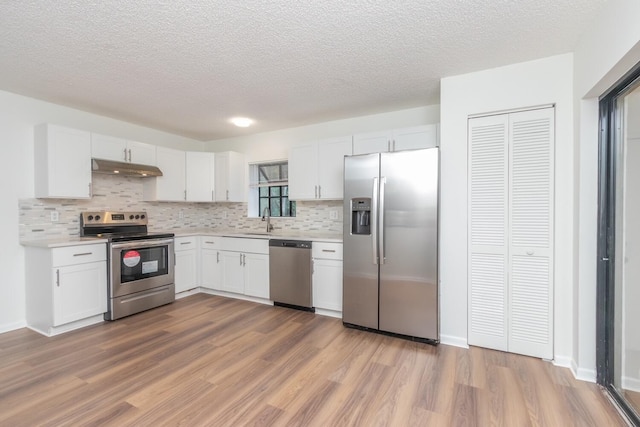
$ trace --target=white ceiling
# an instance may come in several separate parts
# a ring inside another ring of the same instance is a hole
[[[0,89],[203,140],[209,140],[438,103],[439,78],[569,52],[607,0],[297,0],[101,0],[4,0],[0,2]],[[226,121],[237,114],[256,119],[256,126],[246,129],[235,128]]]

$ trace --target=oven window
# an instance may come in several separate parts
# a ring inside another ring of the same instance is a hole
[[[138,248],[120,251],[121,258],[121,283],[124,283],[157,276],[168,274],[168,246],[161,246],[157,247]]]

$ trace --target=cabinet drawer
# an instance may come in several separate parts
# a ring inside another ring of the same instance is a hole
[[[197,249],[197,236],[192,236],[188,237],[175,237],[175,243],[174,247],[176,252],[181,251],[188,250]]]
[[[312,244],[312,257],[315,259],[328,259],[343,260],[343,245],[340,243],[314,242]]]
[[[252,253],[269,254],[269,239],[237,238],[225,238],[224,245],[224,250],[231,251],[248,253]]]
[[[73,246],[52,249],[52,263],[53,267],[59,267],[69,265],[81,264],[106,260],[106,243],[101,243],[97,244]]]
[[[218,236],[199,236],[200,247],[204,249],[223,249],[224,237]]]

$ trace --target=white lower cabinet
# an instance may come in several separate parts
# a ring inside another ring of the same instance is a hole
[[[55,283],[53,299],[54,307],[53,326],[58,326],[106,312],[107,289],[106,284],[106,265],[104,261],[53,268],[52,272]]]
[[[222,290],[240,294],[244,294],[244,279],[243,256],[242,252],[236,252],[222,251],[220,255],[222,266]]]
[[[190,237],[175,237],[175,292],[180,293],[198,287],[198,276],[197,278],[198,265],[197,237],[194,236]]]
[[[246,295],[268,299],[269,297],[269,256],[265,254],[246,253],[245,256],[244,268],[245,290]]]
[[[224,246],[226,250],[219,252],[222,265],[222,290],[245,295],[267,299],[269,298],[269,267],[268,240],[262,239],[229,238],[225,240]]]
[[[222,274],[221,251],[223,242],[225,238],[223,237],[199,236],[200,257],[199,262],[199,282],[201,287],[214,290],[222,290]]]
[[[312,246],[313,268],[313,304],[316,309],[323,310],[329,310],[337,314],[342,312],[343,267],[342,254],[342,243],[313,242]]]
[[[107,284],[106,243],[83,245],[55,248],[35,247],[26,247],[26,303],[27,325],[37,331],[49,336],[102,321],[102,316],[107,310]]]

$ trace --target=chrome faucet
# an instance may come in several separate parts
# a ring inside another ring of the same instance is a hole
[[[273,230],[273,226],[270,222],[270,211],[269,207],[265,207],[263,211],[262,220],[263,221],[265,221],[265,217],[267,222],[266,229],[267,233],[271,232]]]

